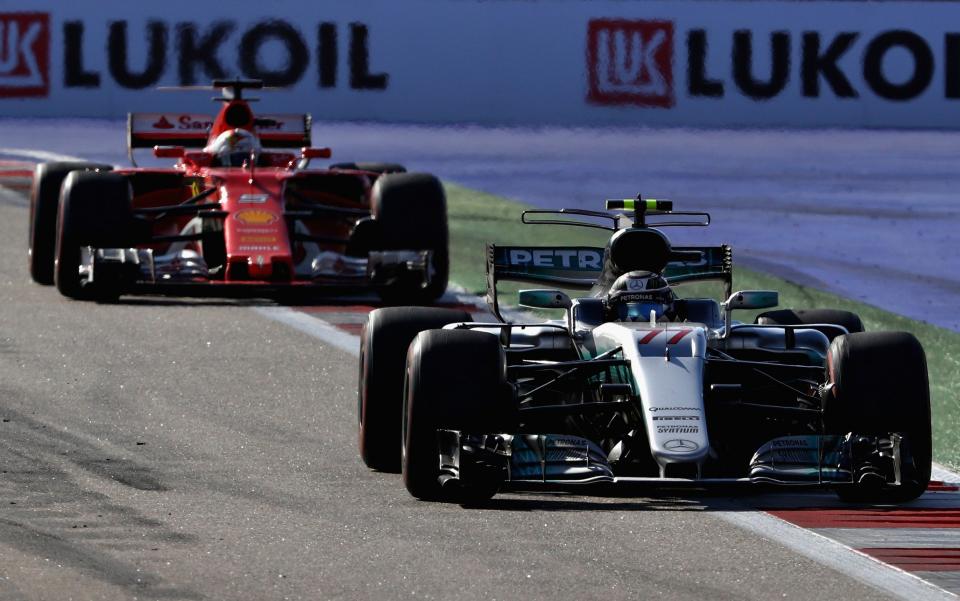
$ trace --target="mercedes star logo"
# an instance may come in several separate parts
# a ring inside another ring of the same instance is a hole
[[[672,439],[664,442],[664,449],[677,452],[691,452],[697,450],[700,446],[696,443],[686,439]]]

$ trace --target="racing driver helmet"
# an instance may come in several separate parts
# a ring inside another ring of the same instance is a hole
[[[217,136],[213,142],[207,147],[206,151],[213,156],[213,166],[238,167],[243,166],[248,161],[255,165],[260,155],[260,146],[259,142],[254,134],[244,129],[237,128],[226,131]]]
[[[647,271],[631,271],[618,277],[608,292],[606,303],[612,318],[621,321],[644,321],[649,319],[652,310],[656,320],[672,313],[674,297],[672,291],[667,282],[661,275]]]

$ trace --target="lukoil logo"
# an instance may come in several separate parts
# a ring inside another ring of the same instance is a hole
[[[0,97],[40,97],[47,96],[49,92],[49,58],[50,52],[49,15],[45,13],[24,13],[0,13]]]
[[[672,63],[673,55],[673,24],[668,21],[593,19],[588,27],[587,54],[589,85],[588,100],[598,104],[633,104],[657,107],[672,107],[674,102]]]

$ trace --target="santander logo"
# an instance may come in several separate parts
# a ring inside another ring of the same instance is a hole
[[[161,116],[159,120],[152,124],[153,129],[173,129],[175,126],[167,120],[166,116]]]

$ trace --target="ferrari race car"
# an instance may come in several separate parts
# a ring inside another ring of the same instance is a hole
[[[857,314],[838,310],[773,310],[759,313],[752,324],[732,320],[732,311],[769,309],[779,304],[777,291],[732,290],[732,252],[730,246],[674,247],[660,228],[710,224],[708,213],[672,211],[672,201],[608,200],[608,211],[525,211],[523,222],[603,227],[613,232],[605,247],[487,247],[488,304],[498,321],[478,324],[468,313],[436,308],[394,307],[371,312],[362,333],[358,403],[360,455],[368,467],[387,472],[401,471],[407,490],[418,499],[483,501],[504,487],[640,483],[670,486],[751,483],[831,487],[844,500],[867,502],[906,502],[925,492],[931,474],[931,418],[925,352],[915,337],[905,332],[866,332]],[[498,302],[497,284],[508,279],[589,291],[580,299],[556,289],[520,290],[518,304],[538,310],[566,310],[564,319],[524,323],[505,320]],[[702,294],[712,286],[724,290],[714,298]]]
[[[202,115],[132,114],[128,117],[128,147],[133,168],[113,169],[107,165],[67,162],[40,164],[36,169],[31,194],[29,264],[32,279],[41,284],[55,284],[61,293],[72,298],[111,299],[125,293],[148,292],[182,294],[277,290],[372,288],[388,302],[427,303],[445,292],[448,270],[448,240],[445,196],[439,181],[431,175],[406,173],[399,164],[341,163],[322,170],[309,168],[310,160],[332,156],[329,148],[310,148],[311,122],[309,115],[254,115],[243,90],[263,88],[259,81],[214,81],[214,88],[222,88],[223,107],[214,118]],[[156,157],[177,159],[172,168],[137,168],[133,149],[152,147]]]

